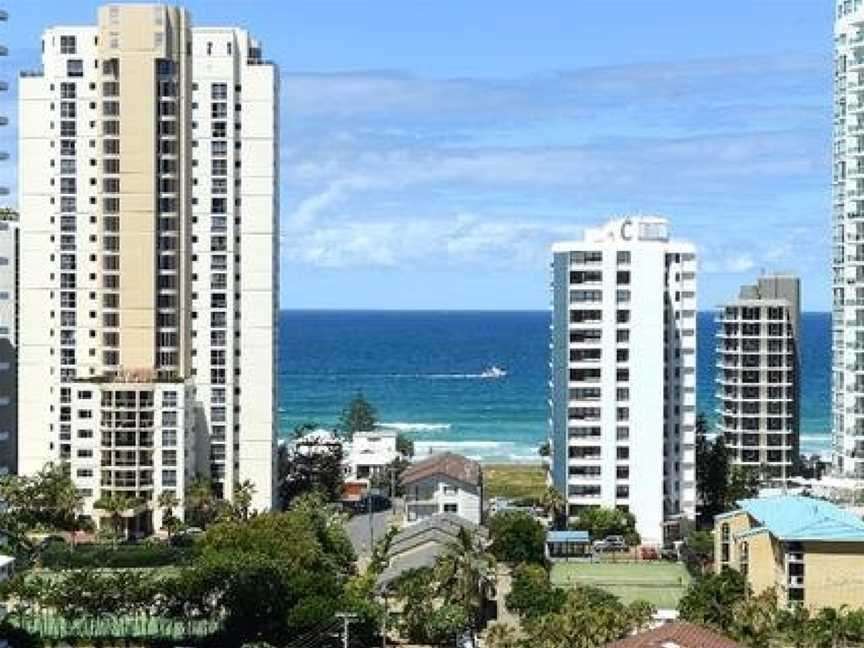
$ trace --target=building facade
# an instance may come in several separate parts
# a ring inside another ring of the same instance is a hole
[[[19,309],[19,230],[16,212],[0,210],[0,476],[15,473],[17,469],[17,447],[18,429],[17,412],[18,390],[17,362]]]
[[[723,434],[734,465],[759,470],[765,480],[782,480],[796,473],[799,461],[800,327],[800,280],[794,276],[775,275],[759,277],[755,284],[742,286],[738,299],[727,303],[719,313],[716,351],[717,365],[717,399],[718,431]]]
[[[671,240],[665,219],[639,217],[612,221],[600,228],[587,230],[582,241],[556,243],[553,247],[553,296],[550,464],[551,483],[567,498],[569,516],[576,518],[584,507],[622,508],[633,513],[643,542],[658,543],[664,541],[664,528],[695,515],[696,326],[696,255],[694,245]]]
[[[1,208],[0,213],[0,476],[16,472],[17,466],[17,342],[18,320],[18,236],[17,213],[7,208]],[[0,9],[0,22],[5,23],[8,19],[8,14]],[[0,92],[8,91],[8,83],[0,80]],[[0,115],[0,126],[8,126],[8,117]],[[8,196],[10,188],[3,186],[0,190],[0,196]],[[0,161],[8,160],[9,153],[3,150],[0,154]],[[0,46],[0,57],[8,54],[6,47]]]
[[[837,0],[835,15],[833,209],[833,239],[832,268],[833,272],[832,363],[832,444],[833,468],[837,474],[859,478],[864,476],[864,2],[860,0]]]
[[[742,572],[755,595],[770,589],[776,591],[779,605],[802,604],[814,611],[826,606],[839,609],[843,606],[856,609],[864,606],[864,523],[859,517],[823,500],[798,496],[779,495],[771,497],[738,501],[739,509],[716,516],[714,529],[715,551],[715,572],[728,568]]]
[[[211,477],[216,495],[230,501],[236,485],[250,479],[255,489],[252,508],[268,509],[274,500],[276,319],[278,291],[278,70],[262,58],[260,45],[240,28],[193,28],[187,11],[163,5],[108,5],[99,9],[97,26],[49,28],[43,35],[43,69],[21,75],[19,87],[19,163],[21,223],[21,322],[19,379],[26,386],[19,405],[19,470],[31,474],[50,461],[65,461],[85,498],[85,513],[98,516],[98,500],[117,494],[133,499],[132,528],[144,531],[160,527],[161,514],[154,502],[164,490],[182,499],[187,483],[196,475]]]
[[[479,463],[457,454],[446,452],[416,462],[404,470],[401,476],[401,481],[404,488],[406,523],[413,524],[443,514],[452,514],[477,525],[482,524],[483,514],[483,473]]]

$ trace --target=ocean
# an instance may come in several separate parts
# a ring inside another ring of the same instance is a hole
[[[280,313],[279,410],[281,435],[288,436],[299,423],[315,423],[327,428],[337,425],[342,408],[360,390],[376,408],[382,426],[406,433],[415,443],[416,456],[443,450],[452,450],[483,461],[500,462],[538,461],[537,448],[547,435],[548,397],[549,312],[384,311],[284,311]],[[802,314],[802,410],[801,443],[803,453],[824,453],[830,449],[830,362],[831,334],[829,313]],[[697,401],[699,410],[713,420],[714,398],[714,312],[703,312],[698,315]],[[507,377],[495,380],[482,377],[483,371],[494,365],[507,369]]]

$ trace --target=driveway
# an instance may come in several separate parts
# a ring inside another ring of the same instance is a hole
[[[346,523],[346,530],[355,552],[359,558],[368,558],[371,554],[371,549],[375,542],[383,538],[393,517],[393,510],[389,509],[384,511],[376,512],[371,515],[367,514],[360,514],[353,517]]]

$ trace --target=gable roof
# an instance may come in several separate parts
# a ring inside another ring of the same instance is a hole
[[[386,587],[406,571],[423,567],[432,567],[437,559],[458,537],[460,530],[464,528],[476,539],[485,544],[488,539],[488,531],[484,528],[456,515],[448,513],[440,513],[402,529],[393,537],[388,554],[388,565],[379,576],[377,582],[380,587]]]
[[[427,458],[413,464],[403,471],[401,478],[402,484],[408,484],[435,475],[442,474],[462,482],[476,486],[480,484],[482,472],[479,463],[457,454],[449,452],[444,452]]]
[[[706,628],[686,622],[673,622],[658,627],[654,629],[634,635],[606,644],[605,648],[744,648],[741,644],[735,642]]]
[[[815,540],[864,542],[864,521],[855,515],[843,510],[829,502],[813,498],[800,496],[781,495],[772,497],[747,499],[738,501],[739,507],[780,540],[793,541]]]

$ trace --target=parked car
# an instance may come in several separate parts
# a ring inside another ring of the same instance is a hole
[[[625,551],[629,548],[623,536],[617,535],[611,535],[601,540],[594,541],[593,548],[595,552],[602,552]]]

